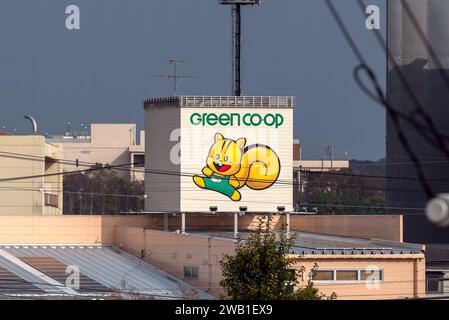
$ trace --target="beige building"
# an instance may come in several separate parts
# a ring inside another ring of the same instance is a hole
[[[116,261],[121,264],[125,255],[122,250],[134,255],[134,266],[125,270],[135,270],[127,278],[141,272],[139,266],[148,263],[196,287],[218,296],[223,292],[219,284],[221,277],[220,261],[224,254],[233,254],[236,244],[231,232],[234,220],[232,216],[188,216],[186,234],[179,233],[181,221],[180,217],[171,215],[167,222],[171,232],[163,231],[166,220],[161,216],[52,216],[34,217],[0,216],[0,255],[8,250],[13,254],[24,254],[37,256],[41,262],[51,263],[47,272],[54,272],[55,261],[77,265],[92,278],[101,283],[110,284],[109,279],[116,273],[118,283],[125,275],[105,266],[105,253],[98,249],[105,248],[109,255],[113,252],[121,252]],[[298,285],[303,285],[308,279],[308,272],[316,262],[319,272],[314,280],[316,287],[323,293],[329,295],[335,291],[338,299],[397,299],[425,297],[425,247],[402,242],[402,216],[302,216],[292,215],[290,219],[291,231],[299,233],[293,252],[299,259],[293,269],[297,270]],[[243,236],[258,225],[258,216],[246,215],[238,219],[239,230]],[[285,222],[285,216],[274,216],[272,225],[273,229],[279,229]],[[133,290],[143,289],[144,283],[135,282]],[[44,263],[37,265],[28,258],[27,262],[38,268],[46,267]],[[156,289],[166,289],[167,283],[157,283]],[[23,263],[6,254],[19,265]],[[0,263],[0,268],[12,266]],[[301,267],[306,268],[305,272],[300,272]],[[215,225],[214,232],[209,228]],[[20,277],[24,274],[21,268]]]
[[[292,256],[299,260],[292,268],[297,273],[297,286],[304,286],[309,279],[309,272],[317,265],[317,273],[312,280],[321,293],[329,296],[335,293],[338,299],[351,300],[403,299],[425,297],[425,284],[426,280],[424,246],[400,242],[401,235],[402,217],[369,216],[343,217],[344,223],[339,217],[291,216],[291,230],[297,234]],[[150,228],[118,226],[115,230],[115,245],[135,255],[144,255],[145,260],[178,277],[183,278],[190,283],[216,296],[224,293],[219,284],[222,276],[220,262],[224,254],[233,255],[237,243],[232,233],[226,230],[232,229],[232,217],[205,216],[188,218],[187,233],[158,231]],[[244,238],[248,236],[247,231],[257,227],[257,216],[245,216],[239,218],[240,237]],[[179,218],[170,217],[170,230],[180,229]],[[285,222],[282,216],[276,216],[273,221],[273,228],[278,228]],[[319,223],[325,223],[325,232],[342,234],[342,236],[317,234],[322,230]],[[152,218],[153,228],[162,223],[160,219]],[[366,238],[349,237],[349,235],[360,235]],[[215,226],[214,231],[210,231],[210,226]],[[303,225],[307,226],[304,232]]]
[[[145,137],[143,131],[140,132],[140,143],[137,142],[136,131],[136,124],[91,124],[90,132],[86,130],[80,133],[76,133],[68,131],[62,136],[54,136],[46,141],[61,143],[64,147],[64,171],[72,171],[87,168],[97,163],[114,165],[118,165],[131,164],[116,170],[117,174],[124,179],[132,181],[143,181],[144,177],[144,141]],[[75,165],[78,159],[78,167]]]
[[[11,135],[2,135],[0,138],[0,215],[28,215],[32,216],[49,215],[61,215],[63,204],[63,192],[62,175],[51,175],[62,171],[61,161],[63,153],[62,145],[45,143],[45,137],[38,135],[23,136]]]
[[[294,158],[293,163],[295,174],[300,170],[311,171],[322,171],[326,172],[333,171],[338,171],[342,169],[349,169],[349,160],[333,160],[333,161],[322,159],[324,160],[306,160],[302,159],[302,147],[299,140],[294,140],[293,148],[293,152]]]

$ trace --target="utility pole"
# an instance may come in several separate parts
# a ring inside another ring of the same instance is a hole
[[[178,75],[178,64],[188,63],[184,60],[170,59],[168,61],[170,65],[172,65],[173,69],[173,73],[172,74],[168,74],[156,75],[156,77],[167,79],[172,81],[171,85],[173,90],[173,96],[177,96],[177,91],[179,83],[179,80],[186,79],[195,79],[195,77],[187,75]]]
[[[325,147],[323,144],[321,147],[321,171],[322,175],[324,171],[324,157],[323,152]]]
[[[321,152],[321,160],[322,166],[321,171],[324,172],[324,152],[325,150],[327,154],[330,161],[331,167],[331,171],[333,171],[333,157],[335,146],[333,145],[322,145]]]
[[[232,7],[233,34],[232,43],[233,41],[233,73],[232,77],[233,85],[233,92],[234,96],[241,96],[241,37],[242,33],[241,28],[241,4],[234,4]]]
[[[232,57],[232,91],[234,96],[241,96],[242,92],[241,85],[241,56],[242,40],[241,42],[242,34],[242,29],[241,6],[248,5],[256,5],[260,4],[260,0],[220,0],[220,4],[225,5],[231,5],[232,11]]]
[[[327,148],[327,153],[330,160],[331,166],[331,173],[333,170],[333,158],[334,150],[335,146],[333,145],[328,145]]]

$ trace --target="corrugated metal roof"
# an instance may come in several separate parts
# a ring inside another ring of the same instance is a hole
[[[423,246],[419,245],[373,239],[363,239],[348,237],[322,235],[313,233],[298,232],[295,244],[294,252],[301,254],[330,254],[341,255],[345,254],[350,255],[366,255],[399,254],[415,254],[423,252]]]
[[[314,233],[300,232],[293,232],[296,236],[295,241],[295,245],[292,249],[293,253],[301,254],[332,255],[358,255],[401,254],[417,254],[424,251],[424,247],[420,245],[372,239],[363,239],[348,237],[323,235]],[[205,236],[211,236],[230,240],[233,239],[233,232],[214,232],[216,231],[207,232],[201,231],[196,235]],[[250,232],[241,232],[239,236],[243,239],[250,237]]]
[[[185,292],[195,293],[197,298],[204,299],[214,299],[211,295],[197,289],[183,281],[174,277],[150,264],[135,257],[117,248],[110,246],[74,246],[52,245],[45,246],[41,245],[9,245],[0,247],[1,249],[20,259],[27,257],[50,257],[68,266],[75,266],[79,269],[80,273],[117,293],[128,294],[140,294],[165,299],[182,299]],[[46,292],[55,293],[61,293],[60,287],[42,284],[42,280],[36,276],[26,272],[18,266],[0,256],[0,266],[17,275],[27,281],[35,283]]]

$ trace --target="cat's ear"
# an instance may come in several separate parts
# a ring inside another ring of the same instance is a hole
[[[236,143],[239,148],[242,149],[245,147],[246,143],[246,139],[245,138],[241,138],[237,140]]]
[[[215,136],[214,140],[216,141],[214,142],[217,142],[224,139],[224,136],[222,134],[218,133],[216,133]]]

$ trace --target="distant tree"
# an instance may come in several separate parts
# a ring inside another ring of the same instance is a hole
[[[65,175],[63,180],[64,198],[64,214],[89,214],[93,215],[97,214],[118,214],[121,212],[139,211],[143,210],[144,204],[143,205],[144,186],[143,182],[131,182],[118,177],[116,172],[104,166],[98,164],[91,167],[102,170],[89,171],[85,173],[76,173]]]
[[[332,192],[319,192],[319,191],[307,195],[306,201],[302,203],[303,208],[305,206],[309,209],[312,207],[318,207],[318,213],[329,214],[374,214],[385,214],[385,197],[382,195],[368,196],[355,193],[347,194],[339,194]]]
[[[313,285],[310,279],[306,287],[300,288],[296,288],[297,280],[293,267],[298,260],[289,256],[294,243],[294,236],[288,237],[284,230],[277,234],[270,230],[260,221],[258,227],[247,240],[238,239],[238,244],[234,255],[225,255],[221,262],[222,271],[223,277],[220,284],[224,289],[226,293],[226,298],[234,300],[320,300],[324,298]]]
[[[316,207],[319,213],[348,214],[385,214],[385,180],[383,177],[369,176],[359,176],[350,169],[344,169],[332,174],[328,173],[314,172],[301,172],[301,191],[295,196],[300,211],[305,206],[309,212],[311,208]]]

